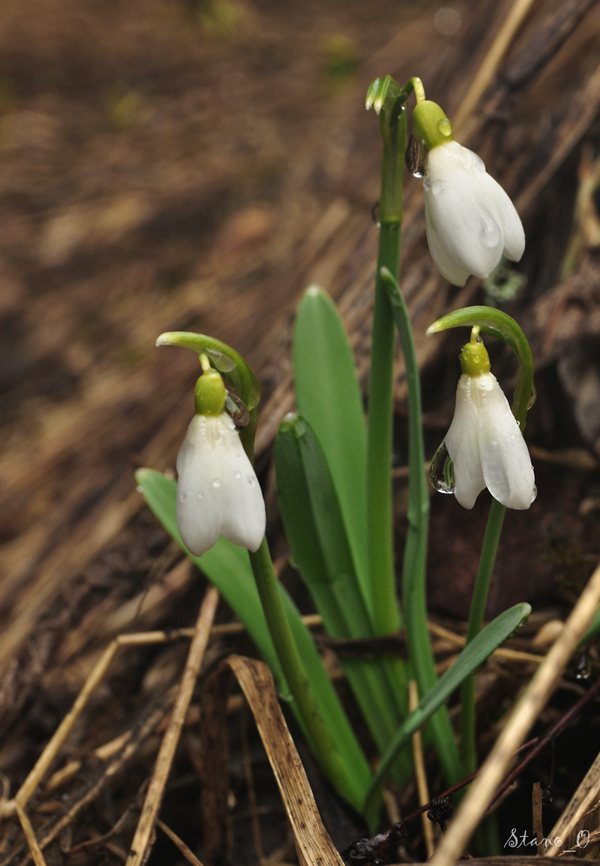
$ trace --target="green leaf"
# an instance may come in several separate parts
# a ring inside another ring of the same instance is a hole
[[[215,585],[244,624],[272,672],[279,690],[285,700],[290,700],[289,692],[270,636],[246,550],[221,537],[216,545],[199,558],[191,556],[185,547],[178,532],[176,518],[176,482],[160,473],[149,469],[141,469],[136,472],[136,480],[150,508],[163,526],[181,548]],[[371,779],[369,767],[335,691],[328,677],[309,631],[303,622],[297,609],[284,588],[280,587],[289,622],[313,689],[318,698],[321,713],[329,729],[334,731],[342,753],[353,772],[347,774],[353,778],[354,789],[342,793],[358,809],[363,802]],[[306,736],[306,731],[292,701],[290,705]]]
[[[306,419],[314,431],[323,451],[340,506],[361,590],[367,609],[372,612],[369,578],[366,502],[367,492],[367,445],[364,409],[352,353],[343,325],[334,303],[328,295],[316,286],[311,286],[304,295],[297,314],[294,333],[294,371],[296,398],[299,414]]]
[[[383,757],[373,781],[364,806],[364,811],[368,819],[373,820],[378,812],[381,791],[387,775],[399,750],[407,739],[425,723],[449,698],[453,691],[489,657],[528,617],[531,611],[530,605],[523,603],[511,607],[495,619],[466,646],[454,663],[431,690],[421,699],[417,707],[406,719],[396,734],[393,742]]]
[[[363,638],[373,636],[375,631],[360,589],[338,499],[318,440],[306,419],[288,415],[279,428],[275,448],[275,460],[280,509],[292,555],[311,594],[329,635],[334,638]],[[386,660],[340,660],[379,751],[386,749],[401,719],[397,712],[393,692],[386,674]]]

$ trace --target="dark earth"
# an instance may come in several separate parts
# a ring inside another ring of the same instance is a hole
[[[0,776],[13,796],[107,643],[118,633],[193,626],[206,581],[187,567],[134,488],[138,465],[171,471],[190,416],[198,363],[190,353],[153,347],[160,332],[185,329],[209,334],[234,346],[253,367],[263,387],[256,464],[265,493],[273,558],[285,564],[288,551],[278,514],[271,458],[276,425],[292,406],[290,343],[294,309],[308,284],[320,283],[339,303],[365,383],[377,234],[371,214],[378,197],[380,148],[377,118],[363,109],[367,86],[377,76],[422,77],[428,95],[454,117],[514,2],[303,0],[3,0],[0,10],[0,444]],[[538,394],[525,431],[536,471],[538,499],[527,513],[508,513],[488,605],[490,617],[520,601],[530,601],[535,613],[511,645],[531,652],[543,623],[567,616],[600,555],[600,124],[600,6],[592,0],[535,0],[456,138],[476,151],[513,197],[524,222],[528,245],[522,262],[505,277],[456,289],[437,276],[425,243],[421,182],[407,173],[402,283],[414,323],[423,387],[427,454],[432,456],[451,421],[462,331],[427,340],[426,326],[448,310],[474,303],[494,303],[518,319],[532,345]],[[129,649],[118,656],[53,769],[74,758],[85,759],[80,780],[35,800],[29,812],[36,828],[71,801],[94,772],[93,750],[128,728],[152,698],[178,681],[187,645]],[[230,714],[230,798],[235,864],[294,858],[282,804],[249,713],[237,701]],[[490,500],[486,491],[472,512],[433,492],[428,597],[434,621],[459,633],[466,617]],[[158,742],[155,736],[46,852],[47,863],[123,863],[138,817],[136,796],[151,772]],[[592,703],[503,804],[498,840],[531,827],[531,784],[553,785],[545,825],[552,826],[598,752],[598,703]],[[203,859],[197,725],[189,724],[171,773],[160,817]],[[483,678],[481,755],[489,751],[499,718],[535,669],[523,662],[494,661]],[[398,552],[405,533],[407,427],[403,363],[397,360],[395,493]],[[366,830],[337,803],[300,745],[327,826],[341,848]],[[542,732],[580,696],[586,684],[572,667],[537,725]],[[227,652],[257,653],[244,635],[213,640],[199,682]],[[20,830],[13,818],[0,828],[0,863],[19,863]],[[494,373],[510,392],[517,368],[508,348],[490,345]],[[159,830],[150,864],[184,863],[175,846]],[[252,768],[264,851],[256,852],[248,796],[248,763]],[[288,565],[282,575],[305,614],[314,611],[296,573]],[[75,845],[106,833],[129,808],[132,814],[109,842],[68,853]],[[425,859],[417,821],[404,850],[408,859]],[[594,677],[600,674],[595,649],[581,663]],[[414,810],[414,790],[398,793],[403,812]],[[444,789],[431,756],[432,796]],[[216,621],[228,623],[233,615],[221,601]],[[449,649],[440,638],[436,645],[442,661]]]

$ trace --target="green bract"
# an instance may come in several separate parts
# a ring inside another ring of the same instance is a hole
[[[156,342],[156,346],[170,345],[189,349],[199,355],[204,354],[209,356],[214,366],[218,368],[224,377],[237,391],[250,414],[249,424],[240,432],[240,438],[248,457],[252,462],[254,451],[254,440],[257,422],[257,409],[260,398],[260,386],[252,370],[241,355],[222,341],[203,335],[187,332],[167,332],[160,335]]]

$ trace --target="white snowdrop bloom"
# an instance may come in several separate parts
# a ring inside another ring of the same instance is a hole
[[[177,521],[181,538],[190,552],[199,557],[213,546],[221,534],[232,542],[255,552],[260,547],[265,531],[266,518],[263,496],[253,468],[244,450],[238,433],[230,416],[223,412],[219,415],[197,414],[191,422],[177,458],[178,483],[177,500]]]
[[[431,150],[427,156],[426,173],[424,178],[426,225],[429,248],[438,270],[454,285],[463,286],[471,273],[484,280],[495,269],[503,255],[514,261],[520,260],[524,251],[525,237],[522,223],[510,198],[498,183],[486,172],[484,163],[476,154],[454,141],[450,141]]]
[[[536,496],[533,468],[525,441],[507,400],[494,375],[490,373],[489,359],[483,343],[471,342],[464,347],[461,356],[463,372],[458,385],[454,418],[445,439],[445,445],[454,465],[455,497],[464,508],[471,509],[481,491],[487,487],[494,498],[507,507],[519,510],[528,509]]]
[[[525,237],[522,223],[510,198],[502,188],[486,171],[484,163],[476,154],[452,140],[452,125],[439,106],[432,102],[426,101],[417,106],[413,114],[413,133],[426,148],[424,185],[427,239],[432,257],[439,271],[454,285],[463,286],[471,273],[482,279],[486,279],[499,263],[503,255],[514,261],[519,261],[524,253]]]

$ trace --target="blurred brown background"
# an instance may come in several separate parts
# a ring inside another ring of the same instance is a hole
[[[190,352],[153,348],[159,332],[180,329],[201,331],[232,344],[252,364],[263,386],[258,462],[267,494],[275,549],[284,553],[268,462],[273,435],[284,412],[291,408],[289,342],[294,308],[308,283],[320,282],[340,303],[364,378],[377,235],[371,212],[378,196],[380,150],[377,118],[363,109],[367,86],[375,76],[422,77],[428,96],[455,115],[514,2],[352,2],[336,0],[3,0],[0,15],[0,524],[3,547],[0,563],[0,729],[6,732],[37,694],[48,700],[56,667],[76,666],[46,720],[51,731],[88,666],[78,656],[106,640],[110,616],[171,566],[175,555],[134,489],[134,467],[171,468],[190,416],[197,361]],[[441,440],[451,417],[461,333],[426,341],[425,327],[450,308],[487,299],[518,317],[531,342],[537,366],[538,401],[527,428],[538,479],[539,499],[527,515],[509,515],[492,601],[494,611],[558,586],[559,594],[576,593],[598,551],[600,424],[600,224],[597,207],[600,82],[600,10],[593,0],[534,0],[456,139],[478,151],[517,202],[529,243],[518,274],[484,290],[475,279],[458,291],[436,275],[424,242],[421,183],[407,174],[403,285],[413,314],[423,375],[429,456]],[[487,512],[483,497],[471,515],[444,496],[434,498],[430,598],[438,611],[463,617]],[[151,625],[188,624],[189,601],[180,586],[155,615]],[[399,358],[397,465],[405,464],[403,371]],[[510,354],[495,347],[495,372],[509,390],[515,370]],[[24,755],[14,744],[0,751],[0,770],[7,771]],[[399,537],[402,533],[404,493],[400,479],[397,493]],[[133,614],[123,625],[134,630],[140,621]]]

